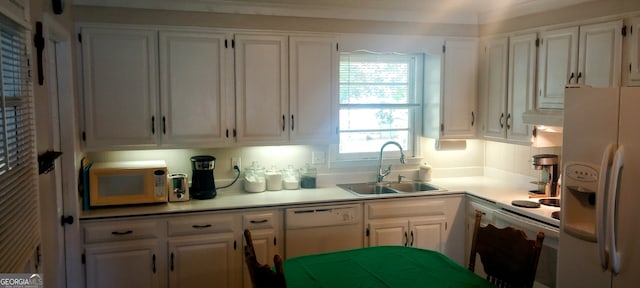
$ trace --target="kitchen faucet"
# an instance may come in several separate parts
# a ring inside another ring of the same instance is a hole
[[[390,174],[392,165],[390,165],[385,169],[382,168],[383,155],[383,151],[386,146],[390,144],[396,145],[400,150],[400,162],[405,165],[405,156],[403,152],[403,150],[400,144],[394,141],[388,141],[381,146],[379,157],[379,168],[378,172],[377,181],[379,183],[383,182],[384,177]]]

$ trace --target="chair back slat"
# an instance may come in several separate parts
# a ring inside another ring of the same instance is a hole
[[[282,288],[286,287],[286,283],[284,273],[282,257],[278,254],[274,255],[274,262],[276,270],[275,271],[268,265],[263,265],[258,262],[256,256],[251,233],[247,228],[244,232],[246,245],[244,246],[245,262],[248,268],[251,280],[254,288]]]
[[[532,287],[535,279],[536,271],[544,237],[544,232],[538,232],[537,236],[535,240],[529,240],[524,232],[513,227],[497,228],[493,225],[489,224],[485,227],[481,227],[480,222],[481,222],[482,212],[476,210],[476,215],[470,256],[469,261],[469,270],[475,271],[476,254],[480,255],[480,260],[487,275],[487,280],[499,287]]]

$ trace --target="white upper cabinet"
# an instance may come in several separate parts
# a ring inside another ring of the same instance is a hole
[[[491,137],[504,138],[510,117],[510,113],[506,111],[508,102],[507,99],[507,82],[508,54],[509,50],[508,39],[506,36],[487,39],[482,41],[480,46],[481,50],[480,79],[480,96],[483,101],[482,106],[484,125],[484,133],[485,137]]]
[[[202,146],[219,146],[225,144],[228,138],[229,130],[233,128],[228,119],[229,106],[227,104],[226,86],[227,77],[225,68],[227,61],[225,45],[226,34],[221,33],[186,31],[163,31],[159,32],[160,48],[161,117],[162,146],[179,145]]]
[[[288,51],[288,36],[273,34],[235,34],[235,62],[236,118],[237,141],[244,144],[282,144],[288,142],[290,122],[289,112]]]
[[[536,47],[537,33],[527,34],[509,37],[509,69],[508,77],[507,102],[506,137],[511,140],[528,143],[531,141],[531,132],[530,125],[525,124],[523,120],[523,114],[535,108],[536,76],[537,51]]]
[[[578,46],[578,27],[567,28],[541,32],[541,40],[539,64],[538,82],[539,92],[537,100],[537,108],[552,108],[563,109],[564,90],[567,83],[572,83],[576,77]]]
[[[126,28],[81,27],[85,126],[83,135],[88,150],[111,148],[154,147],[159,136],[158,124],[160,120],[157,114],[158,100],[157,83],[157,33],[153,30]]]
[[[564,89],[567,84],[582,84],[597,87],[603,87],[620,86],[620,71],[622,39],[621,31],[622,27],[622,20],[546,31],[541,32],[541,45],[540,50],[537,107],[541,109],[563,109]]]
[[[622,49],[622,32],[623,22],[620,20],[606,23],[580,26],[580,34],[579,55],[577,75],[576,79],[578,84],[583,84],[595,87],[613,87],[620,86],[621,61]]]
[[[276,34],[235,34],[236,114],[237,142],[244,144],[260,144],[264,145],[293,143],[299,144],[337,143],[336,124],[338,109],[336,100],[338,71],[337,39],[332,36],[291,36]]]
[[[337,103],[338,77],[338,62],[337,41],[335,37],[329,36],[292,36],[289,41],[290,93],[289,101],[291,141],[295,143],[319,144],[338,143],[337,131],[338,107]]]
[[[623,76],[625,76],[625,84],[631,86],[640,86],[640,17],[636,17],[628,19],[626,29],[627,36],[625,46],[625,51],[624,55],[625,59],[625,67],[623,67]]]
[[[443,75],[443,82],[440,119],[440,138],[475,138],[477,117],[476,104],[477,100],[477,81],[478,43],[476,39],[447,39],[444,46]]]

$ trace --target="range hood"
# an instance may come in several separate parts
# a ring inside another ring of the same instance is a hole
[[[559,109],[540,109],[528,111],[522,114],[524,124],[536,125],[540,125],[562,127],[563,125],[563,110]]]

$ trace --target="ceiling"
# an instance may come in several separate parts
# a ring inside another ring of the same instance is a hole
[[[556,9],[587,2],[602,1],[606,0],[457,0],[73,0],[75,5],[82,5],[161,9],[191,11],[209,11],[213,12],[308,17],[369,20],[419,22],[434,23],[475,24],[488,22]]]

